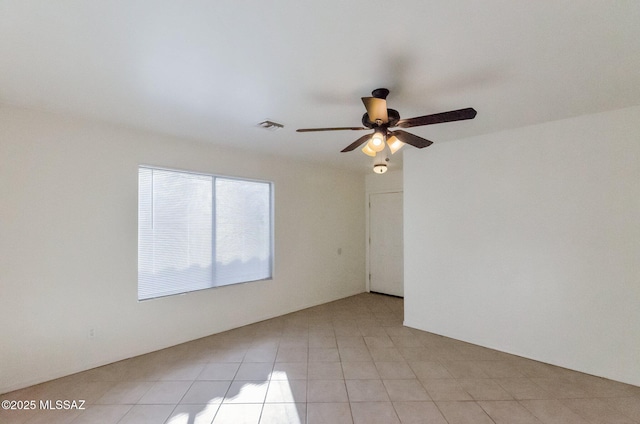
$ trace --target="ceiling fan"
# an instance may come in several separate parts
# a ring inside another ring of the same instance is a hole
[[[368,134],[359,138],[340,152],[348,152],[354,150],[366,142],[368,142],[362,150],[367,155],[375,157],[377,152],[384,150],[386,142],[392,154],[399,150],[405,143],[418,148],[428,147],[433,142],[402,130],[389,130],[396,127],[407,128],[462,120],[473,119],[477,113],[473,108],[468,108],[428,115],[405,119],[401,119],[399,114],[396,110],[387,108],[386,99],[390,91],[384,87],[372,91],[372,97],[363,97],[362,100],[367,111],[362,118],[363,127],[302,128],[296,132],[332,131],[343,130],[374,130],[374,134]]]

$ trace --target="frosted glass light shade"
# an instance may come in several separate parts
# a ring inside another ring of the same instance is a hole
[[[374,157],[375,157],[377,152],[369,147],[369,143],[368,143],[363,147],[362,152],[369,156]]]
[[[384,137],[384,135],[379,132],[375,132],[367,144],[368,147],[372,150],[376,152],[379,152],[383,150],[385,146]]]
[[[393,154],[403,147],[405,143],[401,142],[397,137],[393,136],[391,136],[391,137],[387,139],[387,145],[388,145],[391,152]]]
[[[378,174],[382,174],[386,172],[387,170],[387,165],[385,164],[375,164],[373,168],[374,172]]]

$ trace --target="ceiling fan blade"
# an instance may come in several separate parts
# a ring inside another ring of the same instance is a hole
[[[363,97],[362,100],[364,104],[368,114],[370,122],[374,123],[378,120],[382,121],[382,123],[388,123],[388,118],[386,100],[381,98],[371,97]]]
[[[295,131],[300,132],[308,132],[327,131],[350,130],[366,130],[369,128],[361,127],[334,127],[332,128],[308,128],[298,129]]]
[[[435,124],[462,120],[473,119],[477,113],[474,108],[466,108],[457,110],[429,115],[399,120],[396,126],[403,128]]]
[[[355,150],[357,148],[368,140],[372,136],[369,134],[366,135],[361,137],[351,144],[342,150],[340,151],[343,152],[347,152]]]
[[[417,148],[424,148],[429,146],[434,143],[431,141],[415,135],[402,130],[397,130],[395,131],[389,131],[390,134],[394,136],[402,142],[413,146]]]

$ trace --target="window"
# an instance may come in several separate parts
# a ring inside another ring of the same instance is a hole
[[[138,270],[138,299],[142,300],[233,284],[272,278],[272,183],[146,167],[139,167]]]

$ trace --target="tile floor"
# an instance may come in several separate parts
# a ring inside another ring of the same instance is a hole
[[[529,360],[402,326],[403,304],[402,299],[372,294],[362,294],[84,372],[0,396],[1,400],[86,400],[83,411],[12,411],[0,410],[0,424],[28,423],[211,424],[273,423],[342,424],[439,423],[443,424],[524,423],[568,424],[589,423],[640,423],[640,388],[599,378]]]

